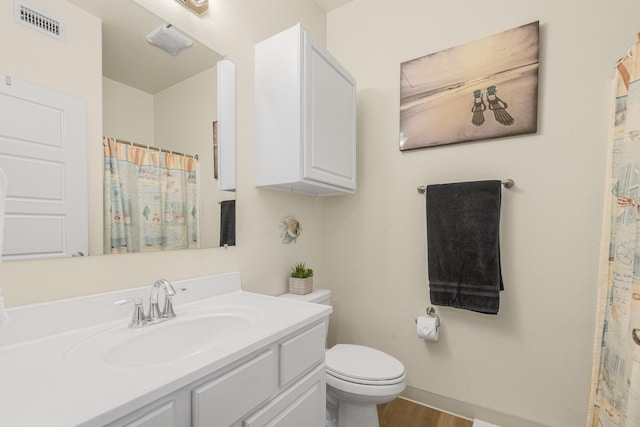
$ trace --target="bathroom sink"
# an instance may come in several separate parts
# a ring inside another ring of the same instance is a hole
[[[245,332],[251,325],[250,321],[246,318],[234,315],[213,315],[180,322],[167,321],[163,324],[149,325],[136,331],[142,333],[127,340],[108,351],[104,356],[104,360],[107,365],[122,367],[134,367],[168,362],[187,357],[197,353],[216,344],[224,343],[238,334]]]
[[[235,307],[221,310],[201,310],[179,315],[175,318],[135,329],[122,325],[104,330],[88,337],[72,346],[65,354],[64,358],[66,363],[83,364],[101,361],[106,365],[114,367],[141,367],[173,362],[190,357],[223,345],[247,332],[255,323],[258,317],[257,313],[242,307]]]

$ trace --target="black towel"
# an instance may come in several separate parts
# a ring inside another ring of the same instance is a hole
[[[235,246],[235,216],[235,200],[220,201],[220,246],[228,245],[229,246]]]
[[[501,180],[457,183],[432,185],[427,186],[426,198],[428,270],[431,303],[435,305],[448,306],[490,314],[497,314],[499,309],[499,291],[503,289],[500,261],[499,232],[501,197]]]

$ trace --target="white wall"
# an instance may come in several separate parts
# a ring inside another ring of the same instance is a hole
[[[328,47],[358,81],[358,193],[353,197],[334,198],[328,204],[327,280],[335,295],[330,340],[375,346],[399,358],[406,365],[409,387],[405,395],[470,417],[477,416],[507,427],[537,425],[560,427],[585,426],[593,341],[598,256],[611,76],[614,64],[636,40],[640,3],[629,0],[617,2],[615,8],[608,2],[553,1],[517,2],[503,0],[434,2],[421,0],[357,0],[328,14],[327,29]],[[538,20],[541,21],[538,134],[403,152],[398,151],[399,63]],[[443,322],[437,344],[416,339],[414,319],[430,305],[427,282],[425,236],[425,199],[415,191],[418,185],[459,181],[514,178],[517,187],[503,191],[501,239],[504,283],[498,317],[436,306]]]

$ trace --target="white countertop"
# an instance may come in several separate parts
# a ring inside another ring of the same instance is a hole
[[[80,360],[68,357],[68,350],[84,340],[110,328],[125,328],[133,334],[136,330],[127,328],[132,307],[129,303],[126,310],[113,306],[113,301],[149,292],[147,287],[9,310],[11,330],[0,329],[0,425],[13,427],[26,426],[93,426],[105,424],[252,353],[300,328],[326,318],[332,310],[329,306],[304,303],[241,291],[239,273],[230,282],[220,275],[173,283],[179,295],[174,298],[177,318],[166,322],[178,322],[196,311],[210,307],[242,307],[253,312],[257,317],[249,329],[219,346],[215,346],[181,360],[142,367],[112,367],[97,359]],[[77,313],[74,307],[82,307],[83,314],[97,312],[78,319],[76,328],[69,327]],[[120,315],[116,320],[106,320],[114,310]],[[42,337],[42,329],[50,332]],[[155,328],[155,324],[141,328]]]

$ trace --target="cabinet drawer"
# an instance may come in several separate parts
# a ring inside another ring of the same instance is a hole
[[[282,342],[280,345],[280,386],[284,387],[299,376],[313,367],[324,359],[325,345],[325,324],[323,323],[300,334]]]
[[[173,427],[177,425],[174,402],[170,401],[153,410],[136,420],[127,424],[126,427]]]
[[[244,421],[243,427],[319,427],[325,424],[326,398],[325,387],[325,367],[323,363],[301,380],[276,398],[263,408]]]
[[[178,391],[146,406],[132,412],[110,423],[106,424],[107,427],[185,427],[190,426],[190,395],[185,391]],[[92,425],[105,425],[95,420]]]
[[[194,427],[228,427],[258,406],[271,396],[277,390],[275,356],[273,350],[268,350],[250,361],[220,377],[194,388],[192,394],[193,423]]]

